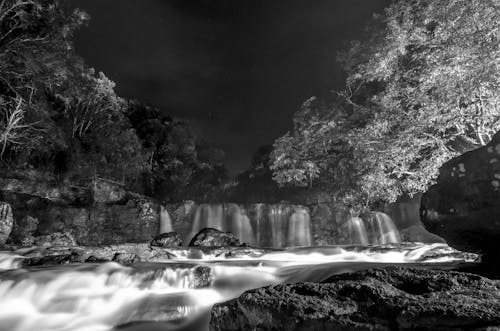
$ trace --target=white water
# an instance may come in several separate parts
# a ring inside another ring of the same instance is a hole
[[[181,254],[175,259],[190,263],[180,266],[174,263],[138,264],[128,268],[111,262],[99,265],[74,265],[0,272],[0,331],[86,331],[110,330],[114,327],[136,321],[154,321],[154,324],[142,324],[136,328],[130,326],[125,330],[206,330],[208,311],[212,305],[238,296],[246,290],[267,285],[303,281],[320,281],[334,274],[396,264],[401,265],[409,264],[423,266],[450,264],[471,259],[471,255],[460,253],[443,244],[396,245],[365,247],[306,247],[275,251],[254,255],[248,254],[233,258],[222,258],[218,255],[201,255],[199,259],[188,259]],[[210,268],[210,285],[206,288],[196,288],[196,265],[203,265]],[[0,260],[4,269],[19,268],[16,262],[23,257],[10,253],[0,253]]]
[[[273,205],[269,207],[269,213],[268,217],[271,227],[272,245],[271,247],[279,248],[287,246],[284,235],[285,231],[283,230],[288,220],[287,220],[285,215],[288,214],[284,210],[285,207],[281,205]]]
[[[186,243],[190,242],[191,238],[204,228],[213,228],[223,231],[230,231],[238,237],[241,243],[246,243],[253,246],[279,248],[303,246],[310,246],[314,245],[311,217],[308,209],[304,207],[286,204],[255,204],[246,206],[235,204],[202,204],[196,207],[192,221],[191,231],[184,233]],[[325,211],[321,221],[326,224],[335,224],[338,234],[338,239],[332,243],[339,244],[357,244],[361,245],[397,243],[401,242],[400,234],[391,218],[384,213],[376,212],[360,217],[351,217],[344,215],[332,213],[327,206],[323,206]],[[168,229],[172,231],[170,217],[166,211],[162,209],[162,229],[164,221],[169,225]]]
[[[358,217],[350,217],[345,224],[343,231],[347,231],[349,240],[347,243],[352,244],[368,245],[368,237],[365,225],[362,219]]]
[[[246,214],[244,209],[239,206],[235,204],[229,205],[232,209],[230,215],[230,230],[236,237],[240,239],[240,242],[246,243],[252,245],[256,245],[256,241],[253,228],[251,222],[249,218]]]
[[[309,214],[306,209],[302,208],[296,210],[290,217],[288,235],[288,240],[287,247],[307,246],[312,246],[311,223]]]
[[[160,215],[160,227],[159,234],[172,232],[173,231],[172,221],[167,209],[163,206],[161,206]]]

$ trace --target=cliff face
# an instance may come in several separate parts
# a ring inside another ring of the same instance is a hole
[[[12,208],[14,224],[7,242],[18,245],[31,245],[39,238],[55,233],[68,233],[73,236],[79,245],[101,245],[128,242],[146,242],[158,234],[160,219],[160,206],[149,198],[126,191],[118,184],[102,180],[96,180],[89,186],[58,185],[51,182],[40,180],[14,179],[2,178],[0,182],[0,200],[9,203]]]
[[[489,144],[481,148],[471,151],[451,160],[441,168],[437,184],[430,188],[427,193],[423,195],[421,208],[422,220],[428,230],[444,238],[450,246],[466,251],[480,252],[484,254],[484,261],[498,270],[498,258],[500,251],[498,243],[500,239],[500,133],[497,133]]]

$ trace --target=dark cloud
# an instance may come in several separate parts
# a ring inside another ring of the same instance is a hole
[[[122,96],[136,98],[158,105],[167,113],[189,120],[199,134],[226,151],[228,165],[233,172],[245,169],[252,154],[260,145],[268,144],[288,130],[291,124],[291,117],[305,98],[342,86],[342,73],[334,58],[347,40],[359,37],[365,23],[375,12],[379,12],[390,0],[175,0],[69,0],[72,4],[88,11],[92,17],[90,26],[78,33],[76,47],[89,64],[104,72],[118,84],[118,91]]]

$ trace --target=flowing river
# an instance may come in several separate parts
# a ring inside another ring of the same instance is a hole
[[[460,264],[472,263],[478,256],[457,251],[444,244],[389,244],[377,246],[304,247],[248,253],[248,248],[226,258],[192,248],[178,251],[171,259],[152,263],[139,263],[125,266],[112,262],[97,264],[74,264],[51,267],[22,267],[25,257],[15,252],[0,252],[0,331],[59,331],[140,330],[144,331],[163,330],[208,330],[211,305],[235,298],[247,290],[268,285],[306,281],[321,281],[335,274],[391,265],[402,265],[426,268],[454,268]]]

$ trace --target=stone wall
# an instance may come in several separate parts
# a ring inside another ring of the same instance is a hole
[[[9,237],[8,242],[18,245],[32,245],[35,237],[49,235],[53,233],[70,233],[80,245],[100,245],[130,242],[148,242],[158,233],[160,218],[160,205],[146,197],[125,191],[119,184],[110,182],[95,182],[87,187],[73,187],[44,182],[39,180],[35,181],[12,179],[0,179],[0,200],[11,204],[14,221],[12,232]]]

